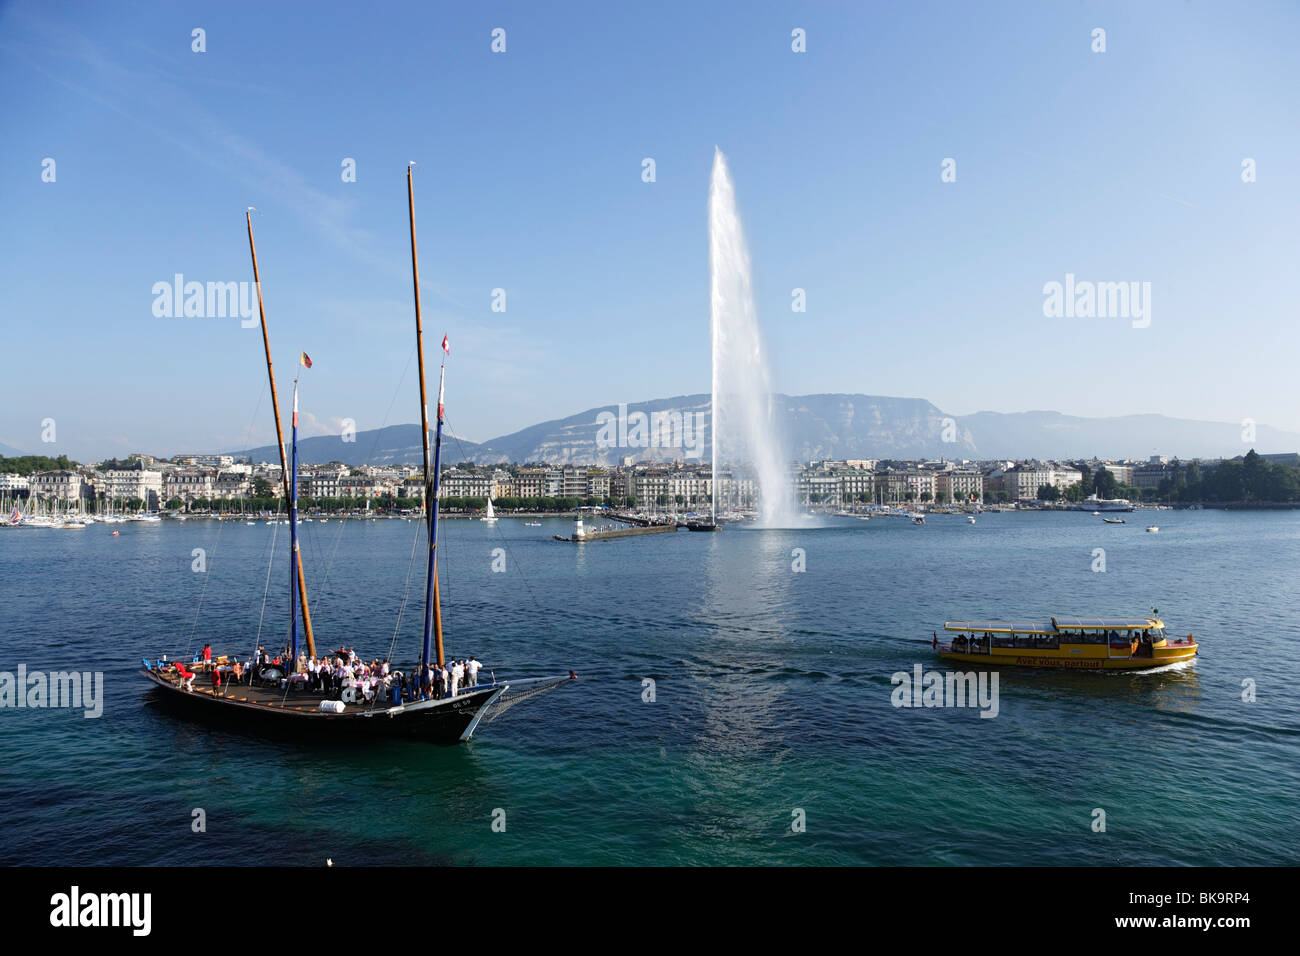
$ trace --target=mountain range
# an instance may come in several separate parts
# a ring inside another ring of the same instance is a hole
[[[1254,448],[1262,453],[1300,451],[1300,434],[1259,425],[1252,436],[1242,424],[1199,421],[1149,414],[1089,419],[1050,411],[949,415],[924,399],[883,397],[857,394],[818,394],[801,396],[774,395],[774,429],[790,459],[802,461],[856,459],[996,459],[1145,458],[1157,454],[1186,459],[1232,457]],[[710,395],[698,394],[590,409],[478,443],[444,433],[443,463],[546,462],[552,464],[614,464],[630,454],[636,461],[678,459],[708,461],[709,449],[697,430],[681,431],[674,447],[651,446],[646,425],[652,420],[709,423]],[[336,436],[314,436],[299,441],[300,460],[307,462],[341,461],[347,464],[413,464],[423,460],[418,424],[358,432],[350,442]],[[232,452],[258,461],[278,461],[276,445]]]

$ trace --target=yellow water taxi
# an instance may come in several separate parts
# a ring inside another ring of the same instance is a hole
[[[982,621],[957,621],[945,623],[945,631],[957,633],[948,644],[940,643],[936,634],[933,645],[940,658],[968,663],[1103,670],[1129,670],[1149,668],[1194,659],[1199,646],[1192,634],[1171,641],[1166,635],[1164,622],[1157,616],[1143,618],[1111,619],[1052,617],[1046,622]]]

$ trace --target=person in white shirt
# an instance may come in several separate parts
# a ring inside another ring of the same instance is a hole
[[[466,669],[468,677],[467,686],[476,686],[478,681],[478,674],[482,665],[471,655],[466,665]]]
[[[454,698],[457,694],[460,683],[464,675],[463,669],[458,661],[453,663],[451,669],[450,692],[450,696]]]

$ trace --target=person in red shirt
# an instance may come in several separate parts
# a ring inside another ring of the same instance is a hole
[[[216,693],[220,691],[222,685],[222,681],[220,669],[213,667],[211,673],[211,681],[213,693]]]
[[[202,657],[205,664],[210,664],[212,657],[212,650],[210,644],[205,644],[202,654]]]
[[[180,677],[186,691],[193,691],[192,683],[195,677],[195,673],[187,669],[184,664],[178,661],[175,665],[176,670]]]

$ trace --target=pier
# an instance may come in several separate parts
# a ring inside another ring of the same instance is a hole
[[[677,528],[676,522],[668,523],[653,523],[644,519],[636,520],[623,516],[609,515],[610,518],[626,523],[628,527],[599,530],[585,530],[581,516],[575,520],[574,532],[572,536],[553,535],[555,540],[571,543],[581,543],[619,538],[676,532]]]

